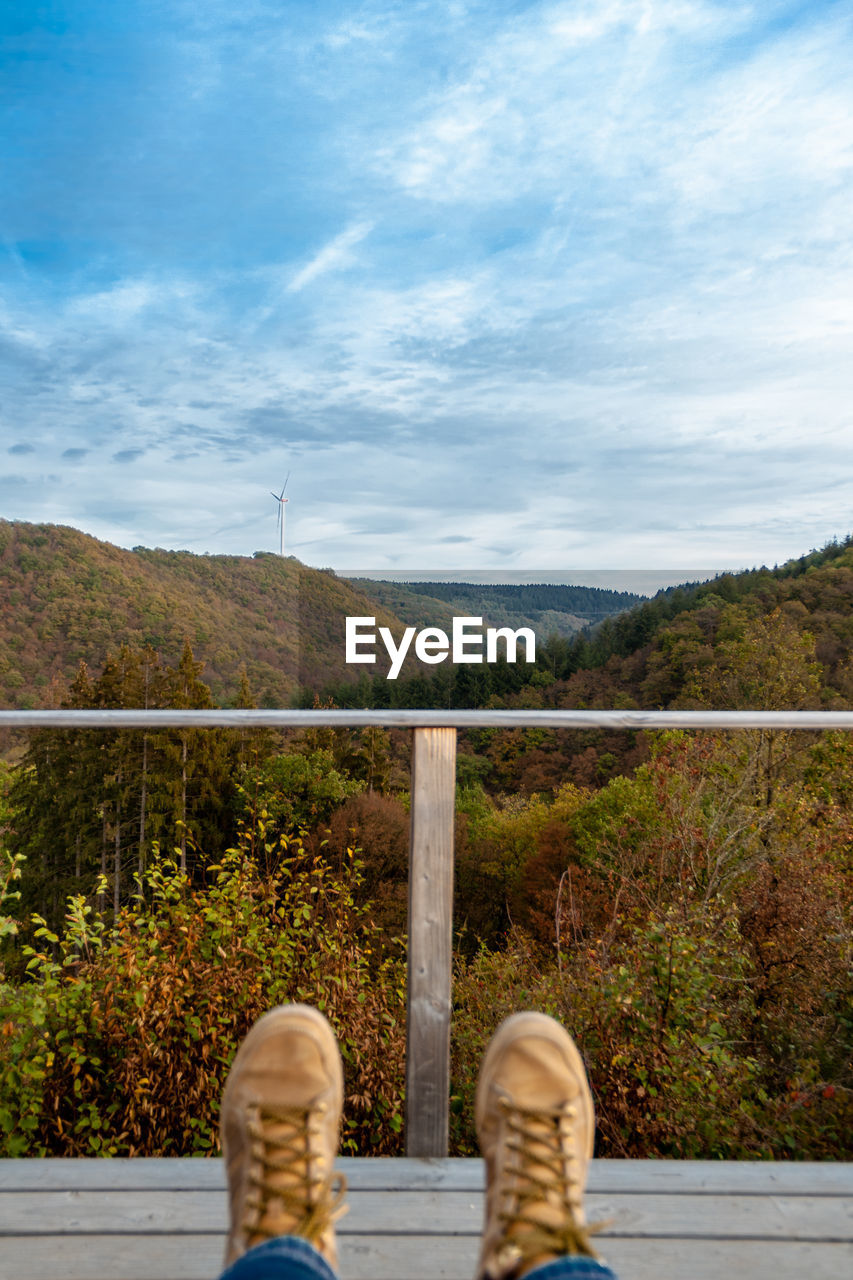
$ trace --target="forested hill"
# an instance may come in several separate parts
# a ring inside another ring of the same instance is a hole
[[[763,660],[769,660],[771,645],[767,627],[778,634],[781,679],[784,635],[788,635],[788,666],[795,662],[795,650],[808,650],[824,705],[838,694],[849,695],[853,663],[853,537],[849,536],[770,569],[764,567],[736,574],[725,574],[709,582],[669,589],[625,614],[607,620],[563,650],[554,674],[575,678],[573,691],[584,699],[630,695],[641,706],[694,705],[699,702],[722,704],[723,690],[709,687],[709,672],[718,670],[734,647],[764,646]],[[790,705],[807,697],[793,682],[787,699],[779,687],[773,704],[772,681],[765,679],[763,689],[741,690],[741,705],[759,705],[757,698],[771,699],[766,705]]]
[[[433,677],[406,677],[392,683],[377,677],[326,689],[339,705],[555,708],[839,708],[853,705],[853,539],[847,538],[779,566],[723,575],[709,582],[671,589],[573,636],[552,635],[537,645],[536,665],[437,669]],[[473,735],[470,740],[482,758],[477,767],[490,784],[507,790],[548,791],[566,780],[595,785],[635,766],[647,750],[642,735],[594,730],[573,733],[506,730]]]
[[[532,682],[501,697],[502,705],[551,708],[667,708],[844,709],[853,705],[853,541],[849,538],[776,567],[725,576],[693,588],[672,590],[573,639],[551,641],[536,655],[540,666]],[[550,790],[568,779],[583,785],[598,785],[617,774],[626,773],[647,756],[645,736],[592,729],[572,734],[555,732],[524,736],[519,730],[478,737],[477,745],[486,758],[490,785],[526,791]]]
[[[83,661],[94,670],[100,670],[108,654],[123,645],[151,645],[168,662],[176,662],[188,637],[216,702],[225,705],[235,698],[244,666],[254,698],[263,706],[289,705],[298,687],[318,688],[333,675],[346,676],[344,632],[346,614],[373,614],[397,633],[401,626],[387,611],[366,600],[351,584],[329,572],[308,569],[293,559],[263,553],[251,558],[144,549],[124,550],[68,527],[0,521],[0,702],[7,707],[46,706]]]
[[[593,589],[490,586],[459,583],[404,584],[349,581],[267,553],[251,558],[144,549],[123,550],[68,527],[0,522],[0,700],[5,707],[48,706],[83,661],[95,672],[122,645],[150,645],[173,665],[188,638],[216,702],[225,706],[235,699],[244,667],[253,696],[261,706],[289,705],[297,694],[309,701],[315,690],[331,693],[341,705],[477,706],[493,699],[508,705],[605,706],[749,705],[764,696],[769,705],[828,704],[853,692],[853,541],[849,538],[775,568],[756,570],[666,592],[625,611],[632,597]],[[444,626],[458,613],[482,615],[488,625],[533,625],[538,637],[536,667],[437,669],[418,673],[409,666],[397,682],[345,666],[345,616],[371,614],[399,635],[403,625]],[[754,690],[732,686],[725,672],[750,646],[780,652],[779,678],[775,683],[762,676]],[[573,636],[565,634],[571,614],[583,622],[622,609]]]
[[[175,663],[187,637],[217,704],[233,702],[245,667],[253,696],[261,706],[288,706],[298,693],[304,701],[329,685],[349,685],[364,669],[345,666],[345,617],[372,615],[399,636],[404,625],[449,627],[454,613],[484,615],[487,625],[532,625],[541,639],[552,633],[570,634],[586,624],[633,603],[638,598],[594,589],[485,587],[462,584],[426,584],[431,588],[348,580],[272,554],[258,553],[252,558],[142,548],[126,551],[69,527],[0,521],[0,699],[6,707],[45,706],[56,700],[83,660],[93,671],[101,669],[108,655],[122,646],[150,645],[168,663]]]
[[[383,580],[353,579],[353,584],[411,625],[424,626],[441,616],[463,615],[483,617],[485,626],[531,627],[542,640],[552,635],[571,636],[583,629],[640,604],[644,597],[631,593],[584,586],[547,584],[483,584],[464,582],[392,582]]]

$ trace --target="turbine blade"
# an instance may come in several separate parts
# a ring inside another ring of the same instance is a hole
[[[282,499],[286,490],[289,480],[290,474],[290,470],[287,474],[282,491]]]

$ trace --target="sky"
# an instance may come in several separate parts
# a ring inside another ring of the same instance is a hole
[[[113,543],[245,555],[279,549],[274,498],[289,474],[285,550],[309,564],[341,569],[535,571],[740,567],[781,562],[853,529],[853,7],[849,3],[687,0],[334,2],[330,0],[15,0],[0,16],[0,517],[70,525]]]

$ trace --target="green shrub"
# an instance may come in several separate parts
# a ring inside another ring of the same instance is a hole
[[[0,1155],[187,1155],[216,1153],[219,1098],[236,1047],[260,1014],[277,1003],[299,1000],[323,1009],[338,1034],[346,1071],[344,1150],[355,1154],[391,1154],[399,1147],[404,1070],[405,1000],[402,963],[383,950],[366,908],[355,905],[361,867],[352,856],[334,871],[321,856],[306,857],[299,841],[265,842],[266,865],[276,865],[275,876],[262,875],[247,849],[265,844],[263,828],[247,834],[208,874],[208,885],[193,887],[170,860],[158,856],[135,897],[109,932],[82,898],[72,899],[61,937],[41,923],[36,935],[44,950],[29,949],[29,981],[4,989],[0,1030]]]
[[[827,1078],[825,1063],[801,1061],[798,1076],[778,1085],[772,1059],[756,1057],[754,1036],[761,1014],[755,996],[756,971],[736,912],[717,901],[688,914],[670,909],[624,919],[617,938],[601,939],[558,958],[536,959],[537,950],[518,934],[503,952],[480,951],[469,963],[459,962],[455,981],[452,1066],[451,1149],[458,1155],[475,1155],[474,1098],[479,1063],[493,1030],[510,1013],[530,1007],[553,1015],[575,1036],[586,1063],[595,1102],[597,1121],[596,1155],[610,1157],[847,1159],[853,1111],[853,1091]]]

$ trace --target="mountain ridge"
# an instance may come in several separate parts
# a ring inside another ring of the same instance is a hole
[[[356,589],[326,570],[309,569],[293,559],[260,552],[253,557],[199,556],[189,552],[136,547],[130,552],[68,526],[0,521],[0,579],[4,588],[0,610],[0,672],[6,705],[28,707],[50,704],[83,662],[96,669],[123,644],[150,645],[168,659],[176,659],[187,637],[198,659],[205,663],[205,677],[218,704],[228,703],[236,696],[243,667],[259,706],[289,705],[303,685],[318,687],[331,673],[345,677],[344,617],[368,609],[396,632],[403,626],[392,614],[367,601]]]
[[[406,626],[450,628],[453,612],[471,614],[474,604],[434,597],[385,584],[366,592],[362,583],[264,551],[248,557],[191,553],[138,546],[128,551],[66,525],[0,520],[0,678],[5,706],[25,708],[56,704],[82,661],[95,671],[122,645],[151,647],[174,663],[188,638],[217,704],[226,705],[236,697],[244,668],[253,694],[260,707],[288,706],[338,683],[355,683],[366,670],[345,663],[345,617],[372,616],[398,639]],[[477,602],[488,606],[486,625],[530,625],[529,612],[508,610],[500,600],[502,588],[477,588]],[[560,629],[566,617],[540,610],[538,639]],[[592,614],[572,618],[572,632],[592,619]],[[405,670],[409,675],[421,665],[408,658]],[[594,600],[598,589],[579,588]]]

